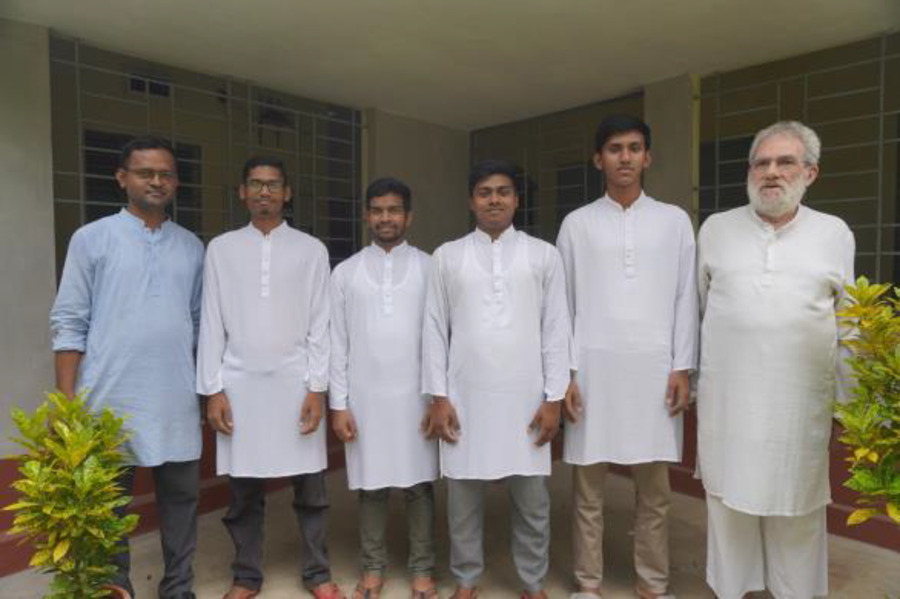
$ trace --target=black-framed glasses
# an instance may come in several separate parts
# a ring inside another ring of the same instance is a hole
[[[134,175],[140,179],[146,181],[151,181],[157,178],[164,183],[171,183],[177,180],[178,176],[176,172],[172,171],[158,171],[151,169],[121,169]]]
[[[260,193],[264,188],[268,188],[270,193],[277,193],[282,191],[285,189],[286,185],[284,181],[278,180],[265,181],[256,179],[251,179],[246,182],[246,188],[253,193]]]

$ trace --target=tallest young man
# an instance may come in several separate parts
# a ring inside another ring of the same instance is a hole
[[[650,164],[651,129],[641,120],[628,115],[605,118],[597,130],[594,163],[606,181],[605,196],[569,214],[562,224],[557,244],[566,270],[569,304],[574,330],[577,372],[566,399],[566,416],[573,422],[566,428],[564,460],[574,465],[574,572],[581,596],[599,595],[603,571],[602,547],[604,480],[609,462],[631,466],[637,493],[635,523],[634,559],[638,578],[637,594],[647,599],[666,595],[669,574],[667,519],[670,496],[667,464],[680,461],[682,441],[682,411],[687,407],[689,395],[688,374],[696,365],[698,313],[694,261],[695,242],[690,218],[681,208],[654,200],[643,192],[641,175]]]

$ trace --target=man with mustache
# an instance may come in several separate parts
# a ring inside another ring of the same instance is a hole
[[[72,236],[58,293],[50,316],[58,389],[70,397],[85,389],[90,409],[109,408],[124,419],[128,433],[129,467],[118,483],[126,494],[132,494],[136,466],[152,469],[166,572],[159,582],[158,596],[163,599],[186,599],[194,597],[192,563],[196,548],[199,461],[202,445],[199,402],[193,389],[195,336],[199,325],[203,254],[203,245],[194,234],[173,222],[166,213],[179,185],[174,149],[167,140],[152,136],[135,137],[123,147],[115,177],[128,202],[117,214],[84,225]],[[127,539],[114,561],[117,568],[114,583],[135,594],[129,578],[130,556]]]
[[[504,161],[489,160],[474,165],[469,177],[470,206],[477,228],[468,235],[437,248],[428,289],[423,335],[423,391],[433,397],[425,427],[428,435],[441,437],[441,473],[448,479],[448,518],[451,544],[450,569],[458,585],[452,599],[472,599],[478,596],[476,585],[484,569],[483,546],[484,494],[489,481],[503,481],[510,495],[511,553],[527,599],[546,598],[541,586],[549,564],[550,504],[547,480],[551,467],[550,442],[558,430],[560,407],[568,381],[570,328],[566,306],[564,273],[559,254],[553,246],[514,229],[512,222],[518,204],[514,166]]]
[[[799,122],[779,122],[757,133],[750,150],[747,188],[750,204],[708,217],[700,230],[698,245],[698,281],[702,313],[700,377],[698,391],[698,470],[707,494],[708,522],[707,582],[720,598],[733,599],[768,588],[776,597],[821,597],[828,593],[826,506],[830,501],[828,445],[832,427],[833,401],[842,394],[845,364],[838,343],[849,330],[838,326],[835,314],[844,297],[844,286],[854,280],[854,237],[844,221],[801,205],[802,197],[818,175],[821,143],[814,131]]]
[[[232,499],[223,521],[235,545],[232,586],[224,599],[248,599],[257,595],[262,587],[263,530],[266,478],[289,477],[294,489],[294,511],[302,532],[303,547],[300,559],[303,583],[317,599],[343,599],[343,594],[331,580],[326,541],[327,501],[324,474],[327,463],[325,427],[320,425],[328,382],[329,341],[328,254],[322,242],[294,228],[284,221],[283,210],[292,197],[286,171],[281,159],[263,156],[249,159],[244,165],[239,193],[251,216],[249,225],[211,240],[206,257],[197,374],[197,393],[207,396],[206,415],[217,434],[217,475],[228,475]]]
[[[329,403],[332,410],[332,428],[345,447],[349,489],[359,490],[359,526],[363,575],[353,595],[354,599],[376,599],[381,596],[387,562],[386,530],[390,489],[402,488],[406,501],[409,547],[408,568],[411,574],[412,599],[436,599],[437,593],[432,576],[435,561],[433,480],[438,476],[437,443],[425,438],[419,427],[428,405],[421,393],[421,351],[422,321],[430,256],[405,242],[406,231],[412,221],[411,190],[403,182],[393,178],[380,178],[367,187],[365,218],[373,243],[336,267],[331,279],[331,353]]]
[[[689,405],[689,374],[696,366],[698,313],[695,274],[695,244],[691,220],[683,209],[651,199],[642,189],[642,172],[651,165],[651,130],[641,119],[627,114],[607,117],[597,128],[594,164],[604,175],[606,195],[568,215],[562,224],[557,243],[565,265],[570,313],[573,320],[576,371],[566,397],[565,461],[573,465],[573,531],[574,575],[580,590],[573,597],[589,599],[600,595],[603,572],[604,481],[610,463],[630,465],[636,490],[634,537],[634,554],[638,595],[645,599],[668,596],[669,570],[667,515],[671,499],[667,466],[682,459],[682,413]]]

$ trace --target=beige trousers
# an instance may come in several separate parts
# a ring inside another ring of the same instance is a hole
[[[631,470],[636,489],[634,533],[634,561],[639,585],[643,590],[656,594],[666,594],[668,585],[669,571],[667,515],[671,496],[668,473],[668,463],[661,462],[631,465]],[[605,477],[608,469],[608,463],[599,463],[587,466],[574,466],[573,476],[574,498],[573,536],[574,577],[582,589],[600,589],[603,575],[603,517]]]

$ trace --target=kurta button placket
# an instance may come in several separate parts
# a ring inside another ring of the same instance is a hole
[[[384,264],[381,289],[382,295],[382,307],[384,315],[391,315],[393,312],[393,296],[392,292],[393,280],[393,255],[389,252],[384,259]]]
[[[765,252],[763,270],[760,281],[763,287],[768,287],[772,285],[773,281],[773,277],[775,246],[777,239],[774,228],[767,225],[764,232],[765,238]]]
[[[503,301],[503,275],[502,252],[502,242],[498,240],[491,243],[492,259],[492,285],[494,298],[495,302],[499,304]]]
[[[623,220],[624,248],[623,263],[624,273],[627,278],[634,278],[636,274],[636,260],[635,237],[634,208],[624,210]]]
[[[149,285],[149,296],[161,296],[161,291],[159,277],[159,246],[158,242],[161,236],[162,225],[155,231],[145,226],[143,230],[147,249],[148,269],[149,275],[148,279]]]
[[[271,265],[271,235],[265,235],[262,240],[261,265],[261,284],[260,293],[262,298],[266,298],[270,297]]]

